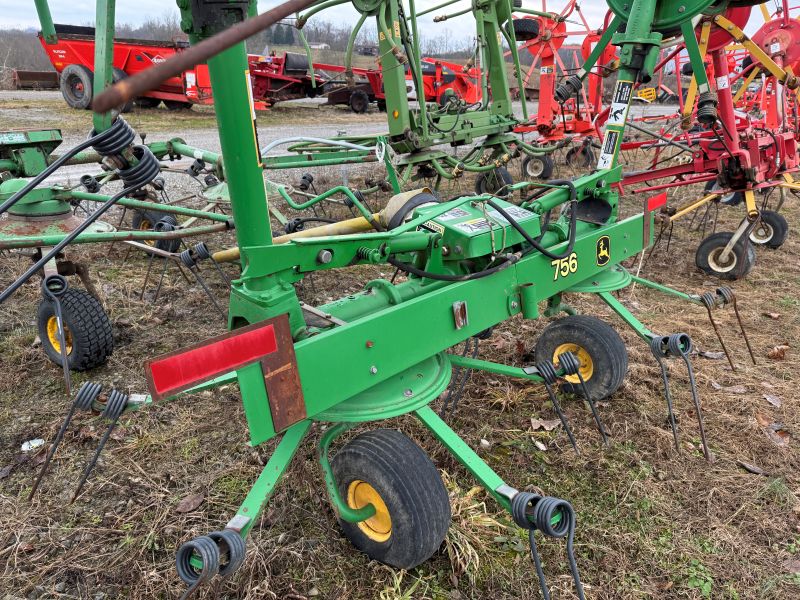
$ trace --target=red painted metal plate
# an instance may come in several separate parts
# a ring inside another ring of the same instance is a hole
[[[259,362],[266,356],[277,352],[279,348],[275,320],[268,320],[219,336],[205,340],[193,346],[160,356],[146,363],[146,369],[151,396],[155,400],[171,396],[204,382],[252,363]]]

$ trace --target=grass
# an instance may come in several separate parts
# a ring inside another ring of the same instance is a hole
[[[61,99],[37,99],[33,94],[31,99],[0,99],[0,131],[22,128],[58,128],[64,133],[87,133],[92,127],[92,112],[72,109]],[[171,111],[164,108],[146,109],[136,107],[124,117],[138,132],[155,133],[169,133],[177,131],[206,130],[215,129],[217,125],[213,106],[195,105],[190,109]],[[310,103],[296,102],[288,105],[279,103],[267,110],[258,111],[258,123],[261,127],[300,125],[321,120],[326,123],[353,123],[349,108]],[[359,123],[364,120],[385,123],[385,116],[373,110],[370,114],[359,116]]]

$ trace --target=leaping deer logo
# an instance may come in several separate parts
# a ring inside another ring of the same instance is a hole
[[[596,261],[598,266],[605,266],[610,260],[610,238],[607,236],[602,236],[597,240],[596,251]]]

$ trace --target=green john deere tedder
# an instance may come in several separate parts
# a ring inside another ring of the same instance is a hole
[[[516,137],[502,44],[506,42],[518,74],[512,0],[474,0],[478,62],[483,66],[485,103],[410,106],[405,89],[404,63],[420,78],[419,34],[414,0],[353,0],[362,19],[376,18],[386,88],[389,135],[375,139],[290,140],[292,153],[269,162],[259,143],[249,87],[244,39],[296,12],[300,22],[344,0],[293,0],[259,15],[254,1],[178,0],[183,26],[193,46],[150,70],[111,86],[107,57],[113,35],[115,0],[99,0],[96,87],[94,131],[80,151],[92,145],[111,175],[123,181],[123,191],[105,197],[56,188],[37,188],[37,178],[8,190],[1,210],[66,212],[70,198],[98,201],[100,208],[74,228],[31,242],[42,250],[34,265],[0,296],[3,301],[24,281],[43,269],[43,288],[56,316],[64,310],[66,282],[53,271],[52,262],[69,243],[166,237],[151,233],[99,231],[92,220],[116,203],[134,208],[144,205],[128,197],[152,184],[159,172],[158,158],[172,154],[191,156],[212,164],[224,184],[232,215],[176,210],[177,214],[207,218],[235,229],[237,248],[219,259],[239,258],[242,274],[231,283],[228,319],[230,332],[146,362],[150,394],[144,401],[88,382],[81,387],[36,483],[36,488],[75,410],[98,410],[110,423],[95,458],[122,413],[238,382],[252,446],[281,437],[267,465],[225,528],[186,542],[177,551],[177,571],[191,592],[218,576],[230,576],[243,562],[247,537],[314,423],[324,424],[318,452],[327,492],[346,537],[369,557],[397,568],[412,568],[427,560],[441,545],[450,521],[450,505],[439,472],[421,449],[386,420],[412,413],[529,535],[532,555],[545,599],[548,595],[534,533],[567,540],[568,563],[579,597],[584,598],[572,545],[576,529],[575,513],[568,501],[519,490],[491,469],[431,405],[448,389],[447,402],[456,403],[467,369],[542,383],[574,447],[578,449],[559,403],[561,390],[583,397],[592,412],[602,441],[609,442],[596,403],[617,391],[627,372],[627,352],[620,336],[601,319],[576,313],[562,298],[567,293],[594,293],[648,344],[663,373],[669,420],[678,445],[665,359],[685,360],[706,458],[711,459],[690,361],[691,339],[685,333],[654,334],[614,296],[633,281],[711,310],[736,302],[728,287],[697,296],[685,294],[632,275],[621,264],[652,244],[655,213],[665,201],[661,196],[643,198],[637,214],[622,218],[615,184],[622,178],[617,158],[635,83],[649,81],[660,50],[681,35],[689,42],[696,20],[712,8],[712,1],[609,0],[614,20],[577,76],[557,92],[569,96],[608,43],[620,48],[615,97],[624,99],[621,114],[608,122],[596,170],[575,179],[513,183],[501,173],[490,186],[489,177],[517,155],[542,153]],[[280,198],[294,208],[307,208],[332,196],[330,190],[297,203],[285,187],[264,184],[264,168],[383,160],[394,194],[385,207],[373,214],[348,187],[332,192],[351,196],[361,217],[272,239],[269,204]],[[113,110],[182,68],[209,61],[222,154],[203,152],[175,141],[160,145],[135,145],[131,128]],[[478,342],[508,319],[533,319],[567,313],[544,329],[535,347],[535,364],[519,367],[476,359]],[[361,292],[314,307],[300,301],[295,286],[313,273],[358,265],[388,265],[404,277],[368,281]],[[477,193],[442,201],[431,187],[409,188],[410,183],[430,170],[438,182],[470,172],[480,175]],[[362,433],[328,456],[338,437],[355,425],[380,421],[378,428]],[[37,167],[18,176],[49,173],[65,161],[50,162],[47,142],[37,142],[42,154]],[[50,20],[46,0],[36,1],[45,30]],[[58,318],[53,331],[65,348],[65,328]],[[442,147],[447,144],[456,149],[471,145],[459,159]],[[69,151],[66,160],[89,161],[85,155]],[[80,491],[95,461],[90,462],[79,485]]]

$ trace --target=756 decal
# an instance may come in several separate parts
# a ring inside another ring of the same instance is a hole
[[[572,252],[569,256],[561,259],[556,259],[551,261],[551,265],[554,269],[554,276],[553,281],[557,281],[559,277],[567,277],[568,275],[576,273],[578,269],[578,258],[576,252]]]

